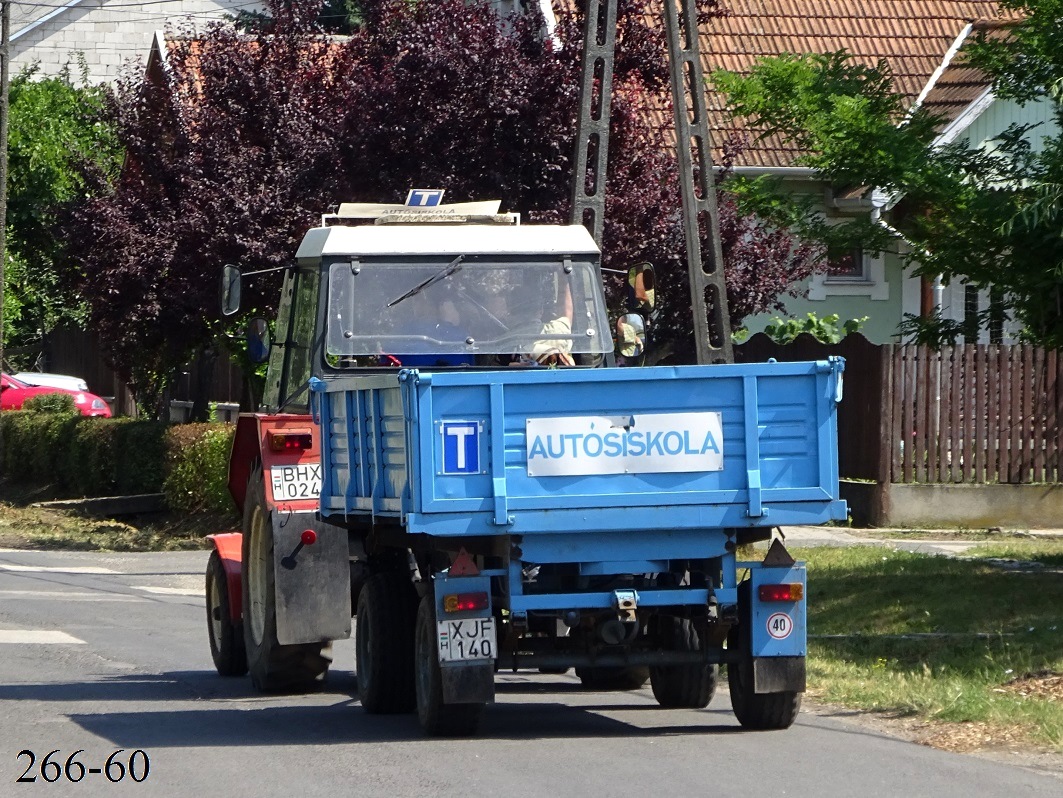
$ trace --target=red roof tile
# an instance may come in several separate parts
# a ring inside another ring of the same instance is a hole
[[[709,21],[701,30],[702,61],[706,78],[717,68],[747,73],[758,57],[790,53],[823,53],[845,49],[864,64],[873,65],[884,59],[892,70],[896,88],[911,103],[920,95],[967,23],[999,19],[997,0],[723,0],[730,15]],[[943,84],[927,98],[937,113],[954,116],[977,96],[978,75],[957,68],[942,74]],[[775,137],[752,144],[740,155],[740,165],[772,167],[790,166],[798,151]],[[719,144],[730,136],[741,133],[742,128],[724,108],[724,99],[709,86],[708,104],[711,130],[718,154]],[[661,125],[672,123],[658,115]]]

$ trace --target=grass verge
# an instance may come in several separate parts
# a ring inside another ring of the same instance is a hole
[[[236,514],[202,510],[197,512],[177,511],[126,517],[120,520],[84,515],[74,510],[36,507],[32,504],[57,498],[57,491],[51,485],[29,485],[0,478],[0,548],[23,548],[57,550],[104,551],[166,551],[204,549],[208,547],[205,535],[237,528],[240,524]]]
[[[215,514],[200,514],[190,515],[162,514],[130,519],[126,522],[109,519],[98,519],[80,516],[72,512],[20,506],[0,502],[0,547],[53,550],[108,551],[166,551],[202,549],[208,547],[204,535],[232,528],[232,519]]]
[[[970,723],[987,730],[983,737],[1035,743],[1063,753],[1063,575],[1056,569],[1063,564],[1063,541],[1020,541],[975,547],[961,559],[919,555],[882,548],[816,548],[791,552],[809,564],[809,687],[812,698],[850,707],[941,721]],[[1000,567],[1001,558],[1040,563],[1041,567],[1015,569]]]

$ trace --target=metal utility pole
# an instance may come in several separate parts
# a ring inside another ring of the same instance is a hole
[[[733,356],[711,151],[705,96],[706,91],[699,47],[696,0],[665,0],[665,25],[668,43],[684,226],[697,358],[698,364],[733,363]],[[699,233],[702,220],[709,233],[709,251],[702,253]]]
[[[695,0],[663,0],[665,27],[670,68],[683,221],[697,359],[698,364],[733,363],[733,357],[713,171]],[[570,223],[585,225],[601,248],[605,209],[605,188],[618,0],[588,0],[583,52]],[[702,227],[708,231],[709,246],[703,254],[700,237]]]
[[[3,362],[4,294],[5,289],[6,237],[7,189],[8,177],[8,142],[10,50],[10,0],[0,0],[0,369]],[[0,426],[0,456],[3,451],[2,426]]]
[[[611,110],[613,65],[616,37],[617,3],[613,0],[588,0],[586,12],[577,129],[576,159],[572,186],[570,224],[585,224],[597,244],[601,248],[605,210],[605,191]]]

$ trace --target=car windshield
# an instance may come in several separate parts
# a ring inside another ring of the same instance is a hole
[[[386,355],[469,355],[529,352],[547,345],[572,354],[600,354],[612,349],[608,319],[593,262],[554,257],[534,261],[470,255],[459,259],[442,255],[416,260],[380,259],[332,263],[329,272],[326,355],[331,365],[348,366],[344,359]]]

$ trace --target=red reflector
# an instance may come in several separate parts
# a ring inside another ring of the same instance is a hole
[[[803,584],[799,583],[793,583],[789,584],[775,584],[761,585],[759,588],[759,600],[767,602],[798,601],[803,598]]]
[[[298,432],[281,432],[271,432],[269,436],[269,446],[272,451],[281,452],[304,451],[313,448],[313,438],[311,433],[302,431]]]
[[[444,596],[444,610],[449,613],[482,610],[486,610],[490,604],[487,592],[477,592],[475,593],[467,593]]]
[[[301,540],[304,545],[314,545],[317,541],[317,535],[315,531],[311,529],[307,529],[301,533]]]

